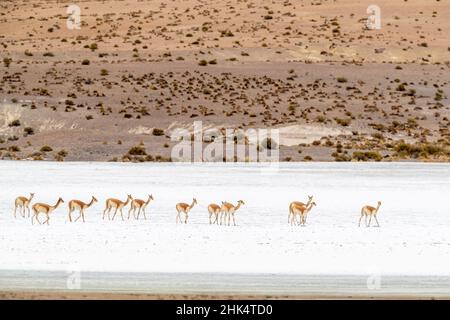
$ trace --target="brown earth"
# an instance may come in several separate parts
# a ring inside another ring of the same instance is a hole
[[[375,295],[371,296],[363,295],[247,295],[225,294],[157,294],[133,293],[89,292],[72,292],[42,291],[0,291],[0,300],[68,300],[301,300],[354,299],[372,300],[381,299],[385,300],[390,299],[414,300],[421,299],[425,300],[448,299],[446,296],[422,296],[394,295],[390,296],[384,295]]]
[[[166,1],[112,0],[58,1],[20,0],[0,2],[0,159],[136,161],[168,161],[174,141],[169,136],[177,128],[191,128],[194,121],[203,121],[203,127],[245,129],[280,128],[280,159],[284,161],[416,160],[427,161],[449,161],[450,75],[449,2],[433,0],[379,0],[382,26],[380,30],[368,30],[363,26],[369,1],[336,0],[294,1]],[[68,30],[66,6],[73,3],[81,6],[81,30]]]

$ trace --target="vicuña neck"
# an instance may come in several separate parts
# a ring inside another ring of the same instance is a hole
[[[92,196],[90,203],[89,202],[88,207],[89,207],[94,203],[94,199]]]
[[[61,199],[58,199],[57,203],[52,207],[56,209],[60,204],[61,202]]]

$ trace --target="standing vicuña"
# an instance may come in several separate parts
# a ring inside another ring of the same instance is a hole
[[[133,213],[133,217],[138,220],[140,215],[141,211],[143,212],[144,219],[146,219],[146,215],[145,210],[151,200],[155,200],[154,199],[152,195],[148,195],[148,200],[146,201],[140,199],[136,199],[132,200],[130,209],[128,215],[128,219],[130,219],[130,215],[132,211]],[[137,218],[136,217],[135,213],[136,209],[138,209]]]
[[[293,221],[297,222],[296,217],[298,214],[300,217],[300,221],[299,225],[303,225],[304,226],[306,222],[307,214],[309,213],[313,206],[317,205],[316,204],[315,202],[310,202],[307,206],[294,204],[292,205],[292,209],[293,217],[291,220],[291,225],[295,222]]]
[[[293,212],[293,207],[295,206],[299,207],[302,206],[306,207],[312,202],[313,198],[313,196],[308,196],[308,201],[306,205],[302,202],[295,201],[290,204],[289,206],[288,223],[288,224],[291,223],[292,225],[291,220],[296,218]],[[297,222],[296,220],[295,222]]]
[[[71,215],[73,211],[78,210],[79,210],[80,214],[78,218],[74,221],[76,222],[81,216],[83,222],[85,222],[84,211],[85,210],[92,206],[95,202],[99,202],[98,201],[94,196],[92,196],[91,201],[88,203],[83,202],[79,200],[73,200],[69,201],[68,205],[69,209],[69,221],[72,222],[72,217]]]
[[[45,223],[49,224],[50,213],[52,213],[60,204],[64,202],[62,198],[59,198],[56,204],[53,206],[47,204],[41,203],[37,203],[32,206],[33,211],[32,224],[34,224],[34,219],[36,219],[40,225],[41,223],[38,218],[38,214],[40,213],[44,213],[45,214],[47,218],[43,223],[45,224]]]
[[[23,218],[24,216],[25,218],[26,210],[28,213],[28,217],[30,217],[30,209],[29,207],[30,203],[34,196],[34,193],[30,193],[30,197],[29,198],[23,197],[25,196],[20,196],[15,199],[15,205],[14,214],[14,218],[16,218],[16,213],[17,209],[20,209],[19,213],[21,213]]]
[[[222,225],[222,219],[224,215],[225,217],[225,224],[228,217],[228,225],[230,225],[230,215],[231,217],[232,215],[234,227],[236,225],[234,213],[241,207],[241,205],[245,204],[243,200],[239,200],[236,206],[233,205],[233,204],[226,202],[222,202],[222,204],[221,211],[222,211],[220,224]]]
[[[185,215],[185,225],[187,222],[188,218],[188,214],[195,204],[197,204],[197,201],[194,197],[191,205],[189,205],[186,203],[178,203],[176,206],[177,214],[176,221],[177,224],[179,219],[181,221],[179,222],[183,222],[181,220],[180,214],[182,211]]]
[[[372,216],[375,218],[378,227],[380,226],[376,216],[381,205],[381,201],[378,201],[377,207],[375,208],[371,206],[367,205],[362,208],[361,211],[361,215],[359,221],[358,226],[360,226],[361,221],[364,215],[365,219],[365,223],[366,227],[369,227],[371,222]],[[367,225],[367,216],[369,216],[369,222]]]
[[[221,211],[221,207],[218,205],[213,203],[208,206],[209,218],[209,223],[212,224],[218,223],[218,218]],[[213,222],[212,219],[212,218],[213,214],[215,218]]]
[[[112,218],[113,221],[118,211],[120,211],[121,216],[122,220],[124,220],[123,215],[123,208],[128,205],[129,201],[133,199],[131,195],[128,195],[126,201],[124,202],[120,200],[114,198],[110,198],[106,200],[106,207],[103,213],[103,220],[105,217],[106,212],[108,216],[108,220],[110,220],[110,213],[113,208],[115,208],[115,211]]]

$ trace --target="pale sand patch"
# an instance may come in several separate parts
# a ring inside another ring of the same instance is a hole
[[[279,139],[280,145],[287,146],[295,146],[302,143],[309,144],[324,137],[344,135],[350,135],[353,133],[349,129],[333,127],[322,125],[306,125],[302,124],[273,128],[261,128],[238,130],[236,128],[219,125],[209,124],[194,128],[193,123],[188,124],[184,124],[177,122],[173,122],[167,129],[168,135],[180,135],[184,130],[184,133],[189,132],[189,134],[199,134],[203,133],[203,141],[208,142],[211,135],[226,137],[228,139],[233,139],[232,135],[236,135],[239,140],[246,141],[251,144],[256,144],[259,138],[260,141],[270,136],[275,140]],[[139,133],[137,129],[133,129],[133,133]],[[278,139],[275,135],[278,130]],[[240,138],[245,137],[245,139]]]
[[[0,133],[5,133],[11,131],[11,127],[8,127],[10,123],[15,120],[20,119],[22,112],[20,105],[11,103],[0,103]]]
[[[66,123],[65,121],[61,121],[50,119],[44,119],[42,123],[39,127],[39,132],[51,131],[55,131],[63,129],[66,125]],[[72,125],[71,128],[73,127]]]
[[[348,129],[329,127],[322,125],[307,125],[299,124],[297,125],[293,125],[275,128],[275,130],[278,130],[279,135],[279,139],[280,145],[287,146],[294,146],[298,145],[302,143],[309,144],[316,140],[319,140],[323,137],[329,136],[350,135],[353,133]],[[252,143],[256,143],[256,134],[252,135],[248,135],[248,140]],[[262,132],[259,139],[264,139],[267,135],[271,135],[269,130],[267,133]],[[274,133],[272,128],[272,134]],[[272,139],[274,136],[272,135]]]
[[[143,135],[151,135],[153,130],[153,128],[152,127],[138,126],[139,127],[132,128],[128,130],[129,135],[130,134]]]
[[[336,128],[319,125],[302,125],[298,124],[300,125],[295,125],[278,128],[280,135],[280,141],[281,145],[289,146],[293,146],[302,143],[310,143],[321,138],[325,136],[351,135],[353,133],[348,129],[340,128]]]

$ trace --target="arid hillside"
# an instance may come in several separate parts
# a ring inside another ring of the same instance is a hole
[[[381,29],[367,29],[368,7],[373,1],[338,0],[256,1],[211,1],[189,0],[182,1],[96,0],[70,1],[18,0],[0,1],[0,159],[135,161],[169,161],[172,148],[178,142],[170,140],[171,133],[178,128],[192,129],[194,121],[202,121],[205,128],[257,129],[276,128],[280,133],[280,161],[395,161],[399,160],[450,161],[450,2],[442,0],[379,0]],[[79,22],[67,9],[70,4],[78,5],[80,12],[79,28],[68,28]]]

